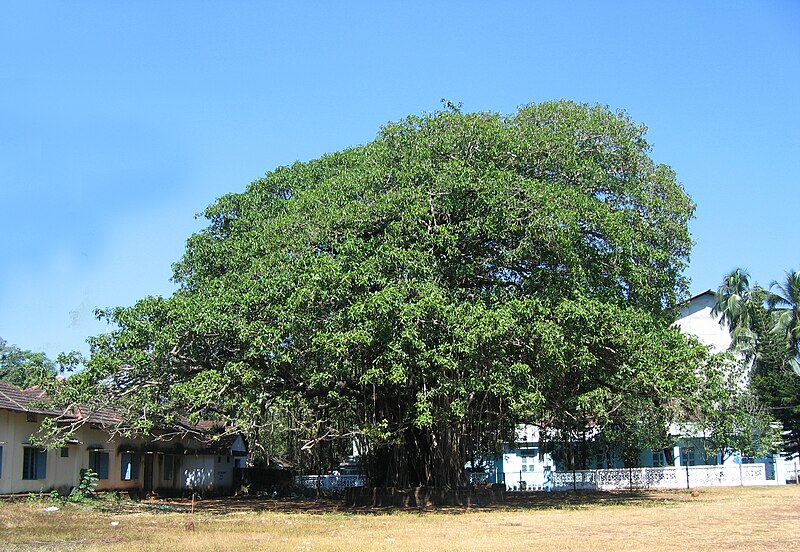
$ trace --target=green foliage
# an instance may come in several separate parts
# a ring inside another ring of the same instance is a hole
[[[9,344],[0,337],[0,380],[22,389],[41,384],[46,381],[52,379],[56,373],[55,365],[45,354],[28,351]]]
[[[706,380],[698,388],[701,394],[700,408],[697,418],[685,426],[687,437],[695,436],[697,429],[703,430],[706,451],[720,454],[723,459],[737,451],[748,457],[762,457],[777,450],[780,445],[780,433],[774,425],[772,417],[760,402],[756,393],[747,385],[748,376],[741,362],[736,360],[729,352],[712,356],[704,366],[700,376]]]
[[[750,389],[758,400],[783,427],[783,449],[792,454],[800,454],[800,351],[797,340],[799,333],[798,311],[800,302],[800,275],[796,272],[787,272],[785,283],[773,282],[772,287],[778,291],[772,292],[755,285],[751,286],[748,274],[739,268],[726,275],[718,291],[718,300],[715,310],[729,327],[733,339],[732,350],[742,356],[749,364]]]
[[[81,502],[91,498],[94,496],[94,492],[99,482],[99,475],[90,469],[83,469],[81,472],[81,476],[79,484],[71,490],[67,498],[68,501],[73,502]]]
[[[464,113],[451,103],[445,111],[388,124],[372,143],[272,171],[239,194],[225,195],[205,211],[210,226],[189,238],[184,258],[173,267],[180,288],[171,298],[145,298],[132,307],[100,312],[115,329],[90,340],[91,357],[62,396],[73,401],[110,397],[129,409],[132,425],[139,430],[179,412],[231,421],[256,436],[280,420],[288,453],[309,470],[329,462],[355,438],[371,459],[369,476],[376,485],[460,485],[465,460],[496,449],[501,441],[512,439],[516,423],[535,421],[556,434],[592,424],[599,428],[623,427],[647,434],[651,420],[667,425],[693,396],[693,368],[705,352],[668,327],[687,286],[682,274],[692,243],[686,226],[694,208],[669,167],[651,161],[644,127],[604,107],[556,102],[523,106],[516,114]]]
[[[777,370],[770,366],[762,363],[754,369],[752,377],[751,387],[762,402],[782,425],[784,448],[788,453],[796,455],[800,454],[800,378],[795,373],[784,370]]]
[[[795,373],[800,377],[800,273],[792,271],[786,273],[785,282],[772,281],[771,290],[767,298],[768,306],[777,319],[775,330],[785,338],[789,350],[790,364]]]

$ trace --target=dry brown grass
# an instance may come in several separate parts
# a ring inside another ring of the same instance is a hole
[[[642,493],[638,495],[602,493],[539,494],[511,498],[505,506],[479,510],[454,508],[430,512],[389,510],[352,512],[331,501],[294,502],[290,501],[201,501],[194,516],[181,510],[189,508],[186,502],[150,502],[130,504],[104,510],[68,505],[56,512],[43,512],[45,503],[0,503],[0,550],[199,550],[339,550],[351,552],[381,550],[508,550],[531,549],[540,552],[619,550],[673,551],[681,548],[695,551],[744,550],[748,551],[794,549],[800,542],[800,487],[793,486],[704,489],[695,498],[687,492]],[[186,523],[194,521],[193,531]]]

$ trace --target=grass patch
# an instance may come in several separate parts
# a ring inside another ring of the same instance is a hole
[[[0,550],[195,550],[200,551],[250,549],[283,550],[339,550],[351,552],[379,550],[517,550],[527,547],[538,551],[621,550],[674,551],[676,546],[690,546],[694,550],[767,550],[790,549],[800,541],[800,486],[779,487],[707,488],[694,497],[689,492],[524,494],[511,496],[506,504],[489,508],[446,508],[424,512],[394,509],[352,511],[331,500],[200,500],[193,516],[188,501],[126,501],[59,505],[59,511],[45,512],[51,501],[0,502]]]

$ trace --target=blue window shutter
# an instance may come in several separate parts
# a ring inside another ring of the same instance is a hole
[[[90,461],[89,466],[97,475],[99,479],[109,479],[109,458],[110,456],[108,452],[98,451],[90,451]]]
[[[98,467],[98,479],[109,479],[109,453],[101,453],[99,458]]]
[[[40,450],[36,452],[36,479],[46,479],[47,450]]]

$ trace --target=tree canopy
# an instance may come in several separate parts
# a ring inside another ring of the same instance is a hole
[[[180,288],[169,298],[148,297],[129,307],[100,312],[116,329],[90,339],[91,355],[66,398],[85,400],[80,386],[101,383],[143,430],[176,412],[228,420],[256,435],[279,429],[294,440],[299,459],[324,456],[337,441],[347,450],[355,439],[365,456],[373,485],[460,485],[466,460],[497,449],[499,441],[513,439],[514,424],[530,421],[556,433],[588,428],[657,441],[696,393],[696,368],[707,351],[670,327],[678,301],[686,296],[685,268],[691,245],[687,224],[695,209],[670,167],[652,162],[645,127],[608,108],[562,101],[527,105],[511,115],[460,112],[456,107],[387,124],[373,142],[269,172],[241,193],[226,195],[205,210],[208,228],[188,238],[185,254],[173,269]]]
[[[44,353],[25,350],[9,344],[0,337],[0,381],[4,381],[22,389],[39,384],[48,379],[52,379],[56,373],[55,365]]]

